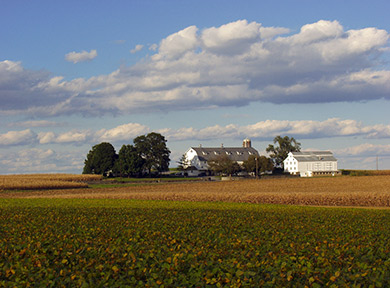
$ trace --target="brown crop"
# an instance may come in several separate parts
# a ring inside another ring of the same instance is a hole
[[[25,175],[0,175],[0,190],[26,190],[49,189],[55,189],[78,188],[85,188],[89,186],[86,182],[100,180],[102,177],[98,175],[86,175],[64,174],[27,174]]]
[[[73,189],[38,191],[28,191],[21,193],[1,192],[0,197],[54,198],[105,198],[128,199],[163,200],[192,201],[215,201],[238,202],[284,204],[301,205],[338,206],[390,207],[390,176],[373,176],[355,177],[343,176],[341,177],[303,178],[245,180],[214,182],[155,184],[114,188],[103,188]]]

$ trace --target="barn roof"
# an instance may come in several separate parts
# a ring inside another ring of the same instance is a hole
[[[199,160],[203,161],[207,161],[220,155],[226,155],[233,161],[245,161],[252,155],[256,155],[258,156],[259,154],[257,150],[251,147],[222,147],[218,148],[202,147],[191,147],[191,149],[195,150],[198,156]]]
[[[334,154],[330,151],[305,151],[301,152],[291,152],[294,157],[297,161],[304,162],[310,162],[327,161],[325,162],[332,161],[337,161],[337,159],[332,155]]]

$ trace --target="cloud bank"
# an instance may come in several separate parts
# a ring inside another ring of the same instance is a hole
[[[187,141],[231,139],[236,139],[239,141],[249,136],[252,140],[265,141],[271,140],[278,135],[288,135],[296,137],[298,139],[311,139],[360,136],[366,139],[390,139],[390,125],[365,125],[355,120],[344,120],[336,118],[332,118],[324,121],[303,120],[295,121],[267,120],[248,125],[242,126],[231,124],[224,126],[216,125],[198,129],[191,127],[186,127],[175,129],[166,128],[155,131],[165,136],[168,141]],[[137,123],[127,123],[110,129],[90,130],[73,130],[60,133],[50,132],[35,132],[30,129],[18,131],[10,131],[0,135],[0,147],[4,147],[18,145],[43,144],[87,144],[91,145],[102,142],[111,142],[117,144],[130,144],[135,137],[146,134],[152,131],[150,127]]]
[[[216,27],[211,27],[201,30],[195,26],[191,26],[170,35],[160,41],[159,45],[154,45],[156,53],[129,67],[124,66],[109,74],[67,81],[60,76],[52,77],[47,72],[28,70],[23,67],[21,62],[6,61],[0,62],[0,101],[5,104],[1,106],[0,113],[9,114],[22,112],[32,115],[67,115],[72,114],[93,115],[137,113],[156,111],[165,111],[193,109],[210,109],[218,107],[247,105],[252,102],[287,103],[318,103],[348,101],[368,101],[378,99],[390,99],[390,70],[383,69],[385,58],[390,54],[388,32],[374,27],[346,31],[338,21],[320,21],[302,26],[299,32],[293,33],[286,27],[265,27],[259,23],[241,20]],[[68,53],[66,59],[74,63],[93,59],[97,55],[96,50]],[[137,45],[134,51],[142,47]]]

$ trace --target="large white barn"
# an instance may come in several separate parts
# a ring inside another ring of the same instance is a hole
[[[295,175],[299,175],[302,177],[310,177],[316,175],[331,175],[333,176],[339,174],[337,166],[337,160],[330,151],[306,151],[302,152],[290,152],[287,157],[284,161],[284,171]]]
[[[208,171],[209,168],[207,162],[212,159],[220,155],[226,155],[232,160],[236,162],[240,165],[245,161],[252,155],[259,155],[258,151],[251,146],[251,139],[244,139],[242,147],[224,147],[222,144],[221,147],[192,147],[184,153],[186,160],[186,165],[182,165],[188,170],[193,170],[191,174],[193,175],[197,173]]]

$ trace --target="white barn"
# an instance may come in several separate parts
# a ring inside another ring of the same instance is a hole
[[[284,161],[284,171],[295,175],[299,175],[302,177],[311,177],[317,175],[338,175],[339,173],[337,166],[337,160],[330,151],[305,151],[303,152],[290,152],[287,157]]]
[[[192,175],[203,172],[208,171],[209,168],[207,162],[211,159],[216,157],[220,155],[226,155],[232,160],[236,162],[240,165],[245,161],[252,155],[259,155],[258,151],[251,146],[251,140],[245,139],[242,147],[224,147],[222,144],[221,147],[192,147],[185,153],[187,164],[183,165],[186,170],[190,170]]]

